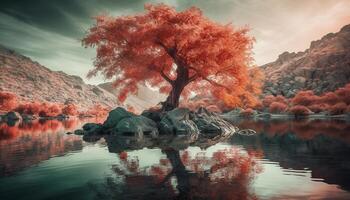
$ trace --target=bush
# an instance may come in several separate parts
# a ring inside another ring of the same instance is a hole
[[[295,96],[291,101],[293,105],[297,105],[308,106],[318,102],[319,101],[319,97],[314,94],[313,91],[307,90],[309,91],[302,91],[298,92]]]
[[[328,92],[324,94],[320,97],[320,102],[323,103],[330,104],[328,105],[333,105],[341,101],[341,100],[338,96],[338,95],[332,92]]]
[[[70,116],[74,116],[78,115],[78,111],[77,107],[73,104],[68,104],[64,106],[62,110],[62,114],[68,115]]]
[[[12,111],[13,109],[17,107],[17,96],[15,94],[7,92],[0,92],[0,110],[8,111]]]
[[[254,112],[254,110],[250,108],[246,108],[248,109],[243,110],[240,112],[240,116],[245,117],[249,117],[253,116]]]
[[[329,108],[329,111],[331,115],[336,115],[343,114],[345,113],[347,109],[347,105],[345,103],[341,102],[342,103],[338,103],[334,105]]]
[[[328,104],[320,103],[321,104],[316,104],[308,106],[308,107],[311,111],[315,113],[319,113],[324,111],[328,111],[329,107],[329,106]]]
[[[296,116],[305,116],[313,113],[305,106],[299,105],[298,105],[291,107],[289,110],[289,112],[295,115]]]
[[[289,106],[285,104],[280,102],[275,102],[271,103],[271,104],[269,108],[269,112],[274,113],[281,113],[285,112],[288,107]]]

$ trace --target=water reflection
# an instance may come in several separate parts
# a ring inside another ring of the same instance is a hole
[[[195,140],[186,136],[178,137],[162,136],[158,138],[129,136],[84,136],[68,135],[64,133],[78,128],[85,122],[77,121],[56,121],[37,121],[30,124],[0,124],[0,199],[293,199],[297,198],[308,199],[350,199],[350,186],[348,178],[350,174],[350,145],[349,134],[350,126],[347,122],[314,120],[308,121],[239,121],[233,122],[241,128],[249,128],[258,131],[255,136],[234,135],[230,138],[217,138],[217,140]]]
[[[243,127],[249,127],[257,130],[258,135],[254,137],[244,137],[236,135],[230,139],[230,143],[242,145],[248,149],[258,149],[263,151],[266,159],[276,162],[284,169],[301,170],[308,169],[311,173],[311,178],[316,181],[322,181],[331,184],[337,184],[343,189],[350,191],[350,183],[349,179],[350,175],[350,124],[342,121],[317,120],[305,121],[281,121],[277,120],[268,122],[264,121],[242,121],[239,125]]]
[[[65,132],[73,130],[81,124],[80,120],[74,119],[63,121],[54,120],[42,121],[39,120],[28,123],[24,123],[8,124],[4,123],[0,124],[0,177],[14,174],[16,172],[50,158],[54,156],[60,156],[70,151],[82,150],[82,142],[80,137],[73,135],[66,135]]]

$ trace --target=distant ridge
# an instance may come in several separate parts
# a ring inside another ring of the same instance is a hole
[[[318,94],[334,90],[345,85],[346,83],[350,82],[350,25],[346,25],[338,33],[330,33],[326,35],[319,40],[311,42],[310,48],[302,52],[294,53],[285,52],[280,55],[276,61],[261,66],[266,76],[266,81],[264,89],[264,94],[281,94],[288,97],[292,97],[298,90],[312,90]]]

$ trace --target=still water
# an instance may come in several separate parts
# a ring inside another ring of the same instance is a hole
[[[186,141],[172,138],[164,138],[162,144],[147,138],[139,138],[131,136],[112,136],[88,138],[66,133],[80,127],[84,122],[73,120],[62,122],[53,120],[49,121],[34,122],[30,124],[0,124],[0,200],[17,199],[124,199],[350,199],[350,124],[343,121],[322,121],[318,120],[308,121],[239,121],[234,124],[241,128],[248,128],[256,130],[257,134],[253,136],[236,135],[226,140],[200,147],[189,145]]]

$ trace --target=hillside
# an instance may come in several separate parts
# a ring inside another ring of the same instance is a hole
[[[346,25],[338,33],[330,33],[326,35],[319,40],[311,42],[310,48],[302,52],[294,53],[285,52],[280,55],[277,60],[262,66],[261,67],[265,73],[266,81],[264,89],[264,94],[281,94],[288,97],[292,97],[298,90],[312,90],[317,94],[329,91],[332,91],[343,86],[350,81],[350,25]]]
[[[69,75],[60,71],[53,71],[28,58],[13,51],[0,46],[0,91],[7,91],[15,93],[23,100],[34,101],[32,100],[41,101],[45,101],[59,103],[71,102],[84,107],[90,107],[96,104],[113,107],[117,105],[115,96],[109,92],[97,86],[85,84],[81,77]]]
[[[160,94],[157,90],[153,90],[147,87],[140,85],[137,94],[133,96],[129,96],[126,101],[124,105],[129,105],[133,107],[138,111],[142,111],[148,108],[156,105],[160,102],[165,100],[166,96],[162,94]],[[106,82],[108,83],[99,84],[98,86],[116,95],[118,93],[118,89],[117,89],[113,87],[111,82]]]

